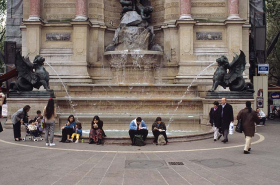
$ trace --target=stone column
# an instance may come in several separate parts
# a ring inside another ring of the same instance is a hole
[[[180,18],[178,19],[183,20],[192,20],[191,13],[191,0],[180,0]]]
[[[76,16],[74,20],[77,21],[86,21],[88,18],[88,1],[86,0],[76,0]]]
[[[39,21],[40,19],[41,7],[40,0],[30,0],[29,13],[29,19],[27,20],[32,21]]]
[[[231,20],[234,19],[241,19],[239,15],[239,0],[228,0],[228,9],[229,15],[227,19]]]

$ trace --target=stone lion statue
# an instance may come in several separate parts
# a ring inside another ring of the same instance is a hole
[[[252,83],[246,83],[243,77],[243,73],[245,69],[246,63],[246,57],[243,51],[240,51],[240,55],[235,54],[235,56],[232,62],[230,64],[227,57],[225,56],[220,57],[215,61],[218,63],[218,67],[215,72],[213,78],[213,84],[212,89],[208,91],[213,93],[220,84],[223,88],[229,87],[231,91],[243,91],[254,92]],[[229,69],[229,72],[226,71]]]
[[[45,69],[43,66],[44,64],[45,59],[39,55],[36,56],[32,64],[27,56],[26,58],[25,58],[21,56],[20,52],[17,52],[16,57],[16,61],[15,63],[16,69],[18,73],[17,81],[10,84],[10,91],[32,91],[34,87],[38,89],[43,85],[46,90],[50,90],[49,85],[49,74]]]

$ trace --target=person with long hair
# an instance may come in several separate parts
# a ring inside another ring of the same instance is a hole
[[[91,124],[91,128],[89,136],[89,144],[93,144],[94,142],[98,145],[100,145],[103,138],[103,134],[102,136],[103,130],[103,121],[100,120],[99,116],[94,116],[93,120]]]
[[[27,114],[29,111],[31,107],[29,105],[25,105],[27,106],[23,106],[25,107],[18,110],[18,111],[13,114],[11,118],[13,125],[14,137],[15,141],[19,141],[22,140],[21,137],[21,124],[26,123],[28,123],[28,114]]]
[[[245,141],[244,154],[250,154],[251,146],[251,140],[254,135],[255,131],[255,123],[258,124],[259,124],[260,120],[259,119],[256,111],[252,110],[250,101],[247,101],[246,104],[246,108],[243,109],[238,113],[237,120],[241,120],[242,124],[243,131],[245,136]]]
[[[70,138],[75,131],[76,129],[76,123],[74,115],[70,115],[67,120],[66,125],[61,128],[62,130],[62,138],[60,142],[64,142],[69,143],[71,142]]]
[[[54,105],[54,101],[51,97],[48,101],[47,105],[48,106],[44,107],[43,113],[45,121],[45,136],[46,146],[55,146],[55,143],[53,141],[54,136],[55,122],[56,111]],[[48,140],[49,130],[50,132],[50,140]]]

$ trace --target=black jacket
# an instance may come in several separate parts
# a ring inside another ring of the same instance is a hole
[[[234,120],[233,109],[231,105],[227,103],[226,104],[224,108],[222,108],[222,105],[219,105],[220,111],[219,109],[221,116],[221,126],[223,130],[229,129],[230,122],[233,122]]]
[[[221,113],[220,108],[222,108],[218,106],[218,109],[217,107],[216,112],[213,107],[211,109],[209,113],[209,121],[213,127],[213,122],[215,125],[215,127],[220,128],[221,126]]]

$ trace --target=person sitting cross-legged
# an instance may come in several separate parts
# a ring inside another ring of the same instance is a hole
[[[168,142],[166,132],[166,126],[164,122],[163,123],[161,117],[157,117],[155,121],[152,126],[152,131],[154,136],[154,140],[153,143],[156,144],[157,144],[158,139],[159,135],[163,135],[165,139],[167,145]]]
[[[129,132],[130,138],[132,142],[132,145],[134,145],[133,140],[135,135],[141,135],[143,136],[143,140],[145,141],[148,134],[147,126],[146,125],[144,121],[141,117],[139,117],[131,121],[129,128]]]

